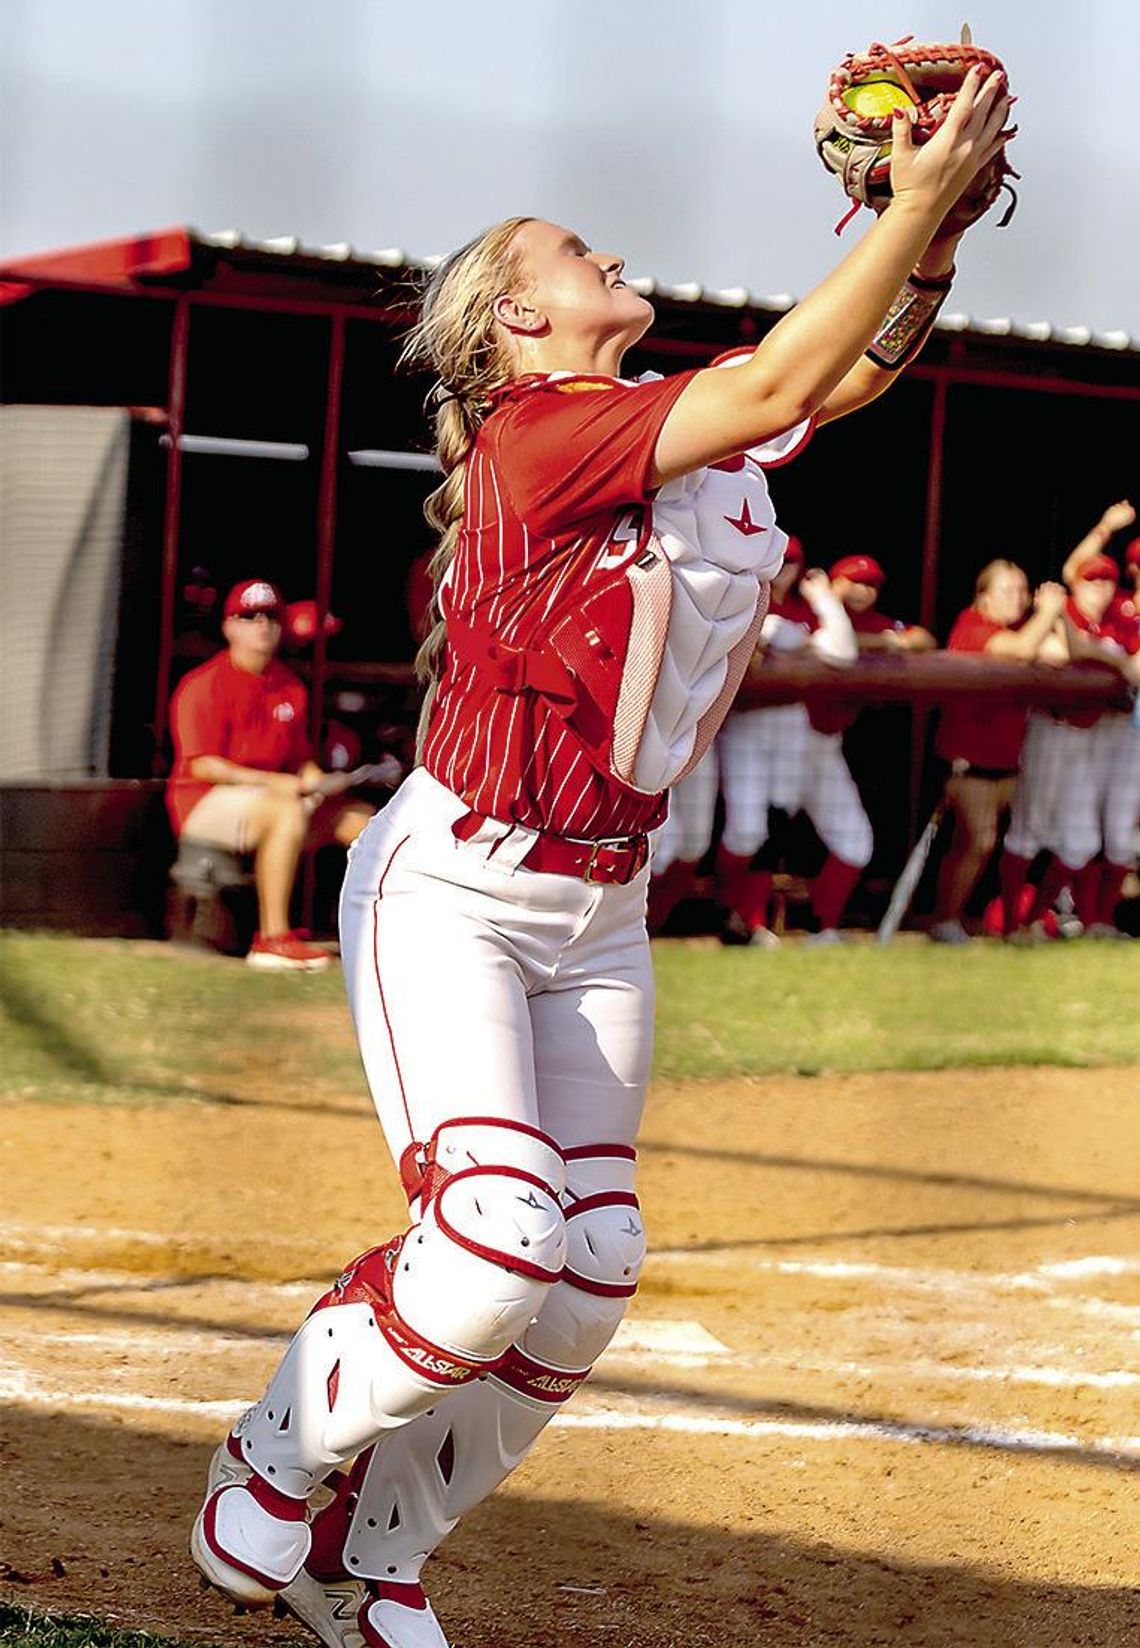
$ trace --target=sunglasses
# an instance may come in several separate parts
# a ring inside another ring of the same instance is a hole
[[[253,623],[262,617],[272,624],[280,624],[281,620],[280,615],[276,612],[262,609],[255,612],[242,612],[233,615],[243,622]]]

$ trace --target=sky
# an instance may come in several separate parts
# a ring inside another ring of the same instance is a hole
[[[966,0],[815,0],[811,7],[758,0],[401,0],[0,0],[0,253],[8,256],[185,223],[206,232],[237,227],[259,238],[293,233],[310,245],[346,241],[363,252],[399,246],[415,257],[444,252],[498,218],[527,212],[567,224],[595,246],[624,253],[630,274],[750,289],[754,296],[807,293],[863,232],[858,221],[838,241],[832,231],[847,202],[815,156],[811,129],[831,67],[849,50],[905,35],[956,40]],[[1127,125],[1140,59],[1140,4],[1124,0],[978,0],[967,12],[975,40],[1003,58],[1019,100],[1012,162],[1022,174],[1019,209],[1007,230],[996,229],[996,211],[968,236],[950,309],[1140,334],[1140,169]]]

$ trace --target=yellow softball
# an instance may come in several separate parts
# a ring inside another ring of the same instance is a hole
[[[863,83],[849,87],[842,95],[844,103],[859,117],[887,118],[894,108],[915,108],[914,101],[903,88],[888,79]]]

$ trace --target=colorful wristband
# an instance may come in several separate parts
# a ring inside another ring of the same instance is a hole
[[[891,303],[882,325],[866,351],[867,357],[880,367],[890,371],[898,370],[916,355],[928,337],[938,313],[952,285],[953,275],[953,270],[947,276],[923,277],[912,274]]]

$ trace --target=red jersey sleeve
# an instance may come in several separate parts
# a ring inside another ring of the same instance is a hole
[[[541,536],[554,536],[594,516],[648,501],[654,452],[667,415],[695,373],[691,371],[644,384],[628,385],[614,380],[574,378],[540,385],[513,402],[501,415],[497,443],[506,486],[515,512],[528,528]]]
[[[181,769],[198,756],[209,755],[228,757],[231,731],[229,714],[216,686],[215,672],[201,673],[195,671],[180,684],[173,697],[171,705],[171,731],[176,760]]]
[[[972,606],[962,612],[954,625],[947,643],[947,650],[963,652],[984,653],[988,642],[1002,627],[985,617]]]

